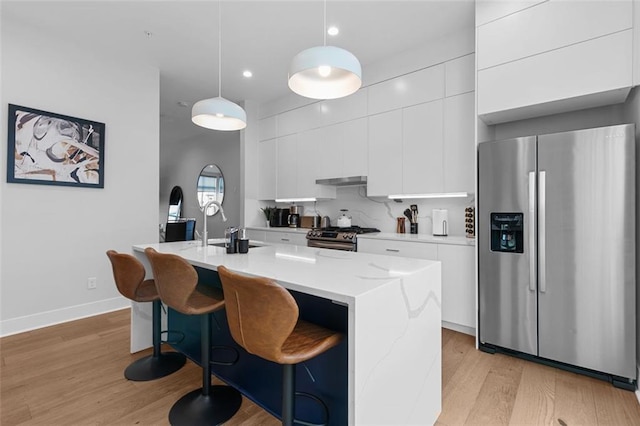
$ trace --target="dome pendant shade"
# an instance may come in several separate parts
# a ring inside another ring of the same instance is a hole
[[[303,51],[294,57],[290,66],[288,84],[291,90],[302,96],[314,99],[334,99],[350,95],[358,90],[362,84],[362,75],[361,66],[357,58],[347,50],[333,46],[317,46]]]
[[[215,130],[228,131],[240,130],[245,128],[247,119],[245,110],[238,105],[220,96],[213,98],[205,99],[195,103],[192,108],[192,121],[197,125],[206,128]]]

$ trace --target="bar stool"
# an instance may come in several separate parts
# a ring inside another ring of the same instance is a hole
[[[146,248],[145,253],[151,263],[158,291],[163,302],[173,309],[185,315],[199,315],[201,320],[201,361],[203,374],[202,381],[202,388],[190,392],[181,397],[172,407],[169,413],[169,420],[171,424],[190,425],[218,425],[228,420],[239,410],[242,400],[240,393],[235,389],[229,386],[211,385],[211,320],[214,312],[223,308],[225,303],[222,291],[214,288],[208,289],[207,295],[197,288],[198,276],[193,266],[181,257],[176,255],[159,253],[152,248]]]
[[[294,402],[296,394],[301,394],[320,402],[326,410],[324,403],[315,396],[295,392],[295,364],[311,359],[337,345],[342,340],[342,334],[299,319],[298,305],[292,295],[284,288],[272,280],[260,277],[250,277],[231,272],[223,266],[219,266],[217,270],[222,283],[226,303],[226,312],[231,335],[237,343],[250,353],[283,366],[283,377],[282,424],[288,426],[300,421],[294,419],[295,409]]]
[[[116,285],[120,293],[125,297],[136,302],[153,302],[152,318],[153,354],[139,359],[128,366],[125,370],[124,375],[128,380],[137,381],[148,381],[164,377],[180,369],[186,363],[186,357],[182,354],[175,352],[161,352],[161,301],[153,279],[145,280],[145,269],[142,263],[131,255],[110,250],[106,253],[111,262]]]

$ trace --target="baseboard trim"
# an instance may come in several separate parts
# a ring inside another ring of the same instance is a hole
[[[442,321],[441,324],[443,328],[445,328],[462,333],[470,335],[475,337],[476,333],[476,329],[474,328],[458,324],[453,323],[446,321]]]
[[[127,299],[123,297],[118,297],[99,301],[34,314],[0,321],[0,337],[4,337],[45,327],[93,316],[113,311],[131,307],[131,302]]]

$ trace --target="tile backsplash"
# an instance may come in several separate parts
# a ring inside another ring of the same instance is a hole
[[[418,208],[418,213],[419,234],[432,234],[432,223],[431,218],[433,209],[447,209],[449,221],[449,236],[465,236],[465,207],[472,206],[475,198],[471,195],[466,198],[418,199],[407,199],[400,202],[383,198],[367,198],[365,186],[354,186],[352,187],[338,187],[336,200],[331,200],[306,203],[295,203],[304,206],[303,215],[312,215],[316,213],[322,216],[330,216],[332,225],[336,225],[337,219],[341,214],[340,209],[348,209],[348,213],[352,218],[352,225],[364,227],[374,227],[379,229],[383,232],[396,232],[396,217],[404,217],[403,212],[412,204],[416,204]],[[286,208],[289,204],[277,203],[279,208]],[[405,231],[409,232],[408,220]],[[264,205],[272,205],[275,203],[260,203]]]

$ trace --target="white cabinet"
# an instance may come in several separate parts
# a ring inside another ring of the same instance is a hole
[[[277,138],[277,161],[276,194],[276,199],[306,198],[313,197],[326,199],[336,197],[336,187],[314,184],[317,177],[314,161],[316,153],[320,146],[317,139],[321,133],[316,129]]]
[[[277,116],[268,117],[258,120],[258,132],[259,140],[266,140],[275,138],[277,135]]]
[[[368,97],[368,114],[372,115],[409,106],[427,102],[444,97],[444,65],[441,64],[401,76],[376,84],[369,86]]]
[[[298,134],[289,135],[277,138],[277,181],[276,198],[293,198],[298,196],[297,176],[298,168],[298,158],[297,154],[298,148]]]
[[[477,10],[477,63],[478,116],[488,125],[624,102],[633,84],[633,57],[638,54],[633,49],[634,6],[632,0],[580,2],[560,0],[548,0],[523,9],[518,7],[490,21],[480,19],[479,14],[485,8],[479,4]]]
[[[431,243],[412,242],[362,238],[357,240],[358,248],[358,252],[415,258],[430,260],[438,260],[438,245]]]
[[[490,68],[478,71],[478,114],[487,124],[491,124],[615,103],[624,101],[632,85],[632,30],[628,30]]]
[[[359,238],[358,243],[358,252],[364,253],[381,254],[440,261],[442,265],[442,316],[443,326],[459,331],[473,334],[476,327],[476,297],[475,276],[476,264],[474,247],[465,245],[443,244],[407,241],[366,238]]]
[[[550,0],[478,27],[478,69],[480,70],[521,59],[632,28],[632,4],[631,0],[621,1],[564,1]],[[589,57],[595,62],[597,57]]]
[[[470,92],[444,99],[444,134],[443,157],[443,192],[461,192],[475,193],[475,139],[473,123],[475,119],[475,92]]]
[[[266,231],[262,230],[254,229],[247,228],[246,233],[247,233],[247,237],[251,242],[256,241],[265,242],[266,240]]]
[[[442,263],[442,320],[454,324],[476,329],[475,290],[475,247],[454,245],[438,244],[438,259]]]
[[[511,14],[549,0],[511,0],[507,1],[495,0],[476,0],[476,26],[480,26],[489,22]]]
[[[403,109],[402,114],[402,188],[400,192],[404,194],[437,193],[443,191],[443,100],[435,101]]]
[[[320,148],[317,158],[319,164],[317,178],[332,178],[354,176],[366,176],[368,172],[368,142],[367,138],[368,126],[367,117],[328,126],[317,131],[321,134],[317,143]]]
[[[277,136],[283,136],[293,134],[319,127],[322,125],[322,119],[320,111],[320,103],[316,102],[308,105],[285,112],[278,115],[277,126]]]
[[[448,97],[457,95],[468,92],[475,91],[475,54],[469,54],[445,63],[445,96]]]
[[[306,233],[297,232],[277,231],[266,231],[266,237],[265,242],[269,243],[278,244],[286,244],[307,246]]]
[[[265,140],[258,143],[258,200],[274,200],[276,197],[276,178],[277,158],[276,139]]]
[[[439,100],[369,117],[369,169],[367,190],[368,196],[384,196],[395,194],[442,192],[443,180],[443,100]]]
[[[322,125],[327,126],[338,123],[353,120],[367,116],[367,94],[368,88],[362,88],[355,93],[342,98],[322,101],[320,104],[319,109],[321,116]]]
[[[367,196],[383,196],[400,192],[402,188],[402,110],[396,110],[368,117],[369,134],[368,157],[369,169],[367,187]]]
[[[633,27],[634,35],[633,46],[637,47],[633,51],[634,61],[634,78],[633,85],[636,86],[640,85],[640,50],[638,46],[640,46],[640,5],[636,2],[634,5],[634,10]]]

